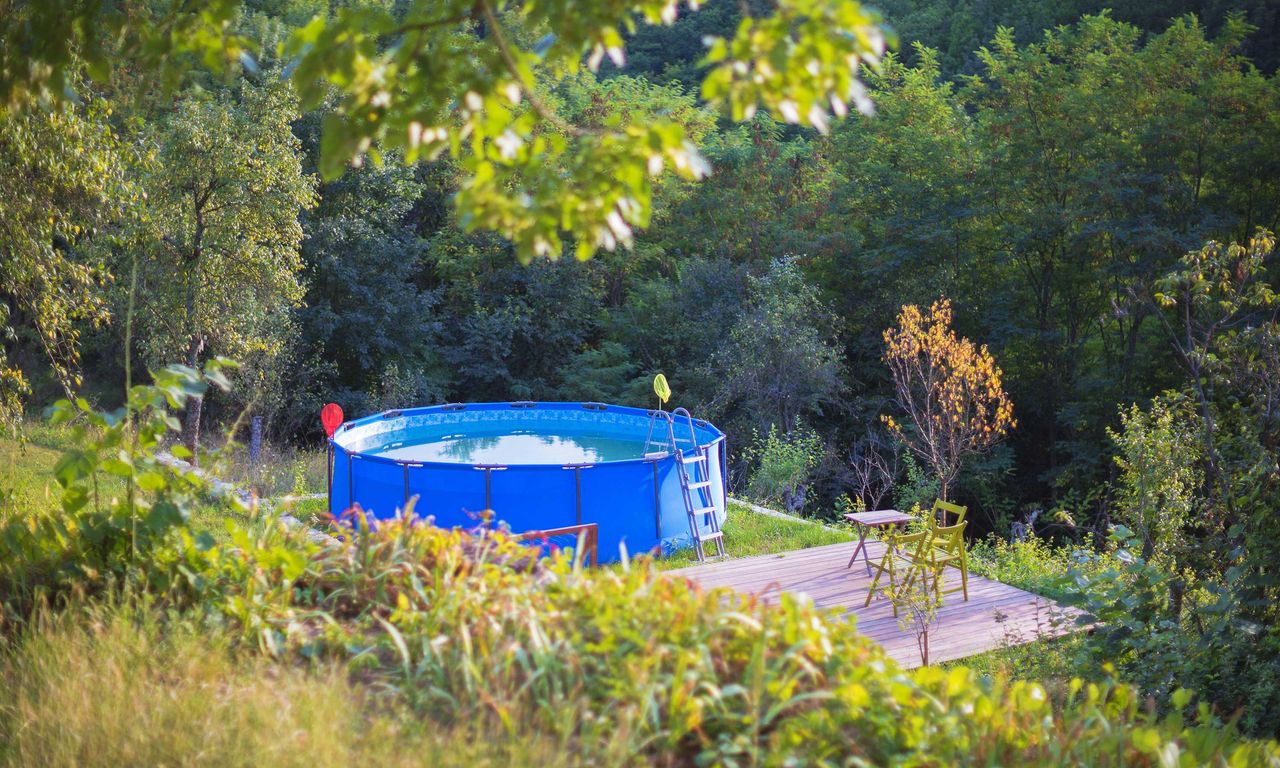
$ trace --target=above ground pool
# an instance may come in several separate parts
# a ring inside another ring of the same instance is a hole
[[[689,466],[694,484],[689,507],[712,510],[717,531],[725,516],[725,435],[705,421],[659,411],[593,403],[514,402],[446,405],[391,411],[344,423],[332,437],[330,512],[338,516],[357,505],[374,519],[392,518],[415,496],[414,512],[439,526],[472,528],[482,524],[484,510],[493,511],[491,525],[505,524],[514,534],[596,523],[600,561],[617,561],[622,545],[631,554],[659,550],[667,552],[693,544],[681,470]]]

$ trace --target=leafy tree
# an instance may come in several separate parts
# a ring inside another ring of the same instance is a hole
[[[1088,17],[1076,26],[1047,34],[1043,42],[1019,48],[1011,31],[1003,28],[980,56],[987,73],[964,94],[977,108],[982,155],[989,159],[983,170],[983,213],[994,230],[995,248],[983,271],[998,270],[1020,289],[1009,295],[1006,311],[1013,317],[1002,356],[1020,368],[1022,387],[1039,393],[1024,404],[1024,450],[1042,452],[1038,458],[1052,481],[1068,485],[1073,478],[1058,476],[1068,467],[1077,472],[1102,459],[1075,454],[1077,443],[1098,444],[1100,422],[1075,395],[1100,373],[1099,386],[1116,388],[1103,399],[1113,403],[1131,377],[1132,351],[1148,315],[1131,294],[1132,281],[1179,248],[1181,223],[1145,208],[1159,199],[1135,152],[1143,145],[1128,138],[1143,124],[1133,119],[1132,106],[1143,99],[1135,50],[1140,31],[1104,17]],[[1096,321],[1117,305],[1124,307],[1103,322]]]
[[[441,398],[441,382],[448,379],[441,371],[438,346],[441,321],[437,312],[441,291],[428,287],[424,278],[426,242],[417,232],[418,210],[437,196],[427,170],[390,163],[382,168],[362,167],[318,188],[320,203],[303,218],[304,237],[301,252],[306,293],[294,316],[299,330],[293,355],[303,358],[289,378],[290,406],[276,427],[287,435],[314,433],[316,411],[322,402],[337,401],[352,414],[392,406],[391,401],[429,402]],[[319,136],[304,129],[304,144],[318,146]],[[306,128],[318,127],[319,119],[304,121]]]
[[[847,245],[844,228],[833,219],[833,194],[840,182],[834,171],[829,141],[793,130],[761,113],[749,122],[708,136],[703,150],[716,169],[715,183],[698,184],[670,202],[669,209],[659,215],[647,240],[674,254],[696,254],[705,257],[731,259],[763,272],[777,252],[803,254],[811,258],[827,252],[838,252]]]
[[[55,2],[29,2],[7,0],[0,5],[0,102],[8,110],[75,98],[81,70],[101,86],[107,86],[120,69],[146,70],[172,89],[180,83],[195,58],[215,72],[224,72],[248,59],[250,42],[234,33],[229,24],[241,6],[237,0],[217,0],[201,3],[138,0],[104,3],[97,0],[59,0]]]
[[[445,289],[442,297],[440,354],[450,368],[449,389],[468,399],[548,399],[562,384],[566,366],[600,337],[601,287],[598,265],[574,262],[533,264],[525,268],[511,260],[509,249],[491,236],[474,238],[450,228],[433,237],[428,256]]]
[[[1164,33],[1171,19],[1195,14],[1208,31],[1214,32],[1243,19],[1260,30],[1244,49],[1263,72],[1274,72],[1280,60],[1277,56],[1275,42],[1280,34],[1280,15],[1274,5],[1264,0],[1168,0],[1157,4],[1141,0],[990,0],[984,2],[965,0],[884,0],[877,4],[904,42],[917,42],[940,51],[944,74],[950,77],[976,74],[982,67],[976,51],[1002,27],[1009,28],[1020,45],[1034,42],[1047,30],[1071,24],[1082,16],[1109,12],[1118,20],[1134,26],[1152,37]]]
[[[979,156],[976,209],[990,231],[974,274],[1000,274],[1015,290],[980,296],[994,317],[992,340],[1011,369],[1024,423],[1018,445],[1025,466],[1042,466],[1046,478],[1064,490],[1096,482],[1103,469],[1101,426],[1114,417],[1111,403],[1153,395],[1168,378],[1159,365],[1158,336],[1146,291],[1171,265],[1172,258],[1229,221],[1249,221],[1246,204],[1228,201],[1232,178],[1274,217],[1278,200],[1232,165],[1231,154],[1251,156],[1260,137],[1272,135],[1246,104],[1274,100],[1276,92],[1235,56],[1244,30],[1232,25],[1213,41],[1193,19],[1182,19],[1142,46],[1140,30],[1102,14],[1045,34],[1042,42],[1020,47],[1006,29],[980,55],[985,73],[967,86],[962,96],[975,112]],[[1193,122],[1204,130],[1185,130]]]
[[[641,77],[654,82],[673,82],[681,84],[687,92],[696,93],[705,74],[706,39],[730,36],[742,20],[742,3],[715,2],[705,4],[694,13],[685,12],[686,3],[682,3],[681,11],[672,25],[639,25],[633,32],[624,33],[626,57],[620,66],[607,59],[601,63],[601,74],[608,76],[618,73]],[[749,0],[751,12],[759,14],[769,11],[767,3],[760,0]]]
[[[723,258],[713,259],[690,257],[676,261],[673,275],[656,274],[635,281],[621,308],[609,318],[609,336],[626,346],[632,358],[639,362],[641,370],[629,389],[628,401],[647,404],[653,375],[661,371],[667,375],[679,402],[698,411],[711,404],[721,388],[719,360],[726,330],[733,327],[743,313],[748,293],[748,271],[744,265]]]
[[[685,178],[701,178],[709,170],[678,122],[657,113],[641,124],[584,129],[570,124],[548,104],[538,78],[556,80],[580,70],[584,58],[594,71],[606,56],[619,65],[625,59],[623,31],[634,31],[638,22],[671,24],[679,14],[675,0],[514,4],[501,0],[417,1],[391,9],[358,4],[312,20],[293,35],[283,49],[306,108],[318,107],[336,86],[344,97],[326,123],[320,170],[327,179],[337,176],[349,161],[380,160],[385,149],[400,150],[409,162],[447,152],[465,169],[456,202],[466,227],[493,229],[514,242],[519,258],[559,257],[566,236],[575,241],[579,258],[632,243],[632,229],[649,223],[653,179],[668,167]],[[833,116],[842,117],[850,107],[871,110],[857,73],[860,65],[877,63],[886,46],[878,16],[851,0],[781,0],[768,15],[747,15],[731,36],[710,38],[702,97],[740,121],[762,107],[790,123],[811,125],[824,132]],[[36,96],[58,99],[80,53],[95,79],[110,80],[118,54],[130,55],[131,63],[159,70],[170,84],[179,78],[186,55],[198,55],[213,69],[224,69],[229,58],[247,59],[247,41],[228,30],[240,4],[234,0],[220,0],[197,13],[188,7],[129,3],[121,11],[95,3],[37,4],[35,11],[24,7],[0,32],[15,55],[0,59],[0,94],[19,105]]]
[[[1275,491],[1280,485],[1278,465],[1276,397],[1280,392],[1280,299],[1267,278],[1266,263],[1276,247],[1273,233],[1261,229],[1245,244],[1210,243],[1184,255],[1178,268],[1159,282],[1154,298],[1164,311],[1159,315],[1186,379],[1187,392],[1195,405],[1205,482],[1197,508],[1197,546],[1182,563],[1207,578],[1222,577],[1232,568],[1238,568],[1239,578],[1233,586],[1249,618],[1275,623],[1276,586],[1270,566],[1280,555],[1280,527],[1276,523]],[[1173,612],[1180,613],[1187,584],[1179,577],[1171,583]]]
[[[920,48],[916,67],[907,67],[895,56],[888,57],[881,72],[868,79],[877,105],[877,118],[857,127],[847,122],[833,131],[831,142],[838,183],[833,190],[831,224],[846,228],[845,240],[856,245],[817,253],[811,270],[845,322],[858,354],[878,359],[882,342],[880,333],[904,303],[925,302],[938,295],[968,295],[970,280],[980,281],[987,272],[974,269],[979,255],[988,249],[989,225],[984,222],[975,203],[974,177],[983,156],[976,145],[973,122],[951,83],[942,79],[936,52]]]
[[[117,223],[135,216],[142,197],[127,173],[134,155],[109,127],[110,106],[95,97],[82,106],[64,105],[19,112],[0,111],[0,238],[0,370],[0,421],[16,413],[31,385],[9,354],[24,345],[14,329],[29,328],[58,385],[68,394],[82,382],[77,367],[82,323],[96,325],[108,320],[110,312],[100,289],[109,274],[92,242],[109,240]]]
[[[946,299],[933,303],[927,315],[914,305],[903,306],[896,326],[885,331],[885,361],[892,373],[897,393],[897,404],[910,418],[910,432],[886,415],[888,427],[932,470],[938,482],[940,495],[944,501],[966,458],[988,450],[1016,425],[1011,402],[1002,387],[1002,372],[985,345],[979,347],[951,330],[951,303]]]
[[[631,357],[628,350],[622,343],[612,340],[606,340],[594,347],[589,347],[576,354],[564,365],[561,376],[562,383],[556,390],[555,399],[602,402],[609,402],[642,406],[648,404],[638,390],[643,377],[638,377],[639,366]]]
[[[196,368],[208,352],[246,360],[277,357],[284,348],[290,309],[301,297],[299,248],[303,235],[298,213],[314,204],[314,180],[302,172],[298,141],[290,131],[290,121],[296,114],[296,100],[281,84],[257,87],[244,83],[237,100],[227,93],[206,98],[194,94],[182,99],[158,129],[160,148],[154,171],[147,183],[151,209],[151,247],[141,263],[143,348],[147,358],[157,363],[177,358]],[[188,401],[182,438],[189,450],[196,451],[203,400],[199,395]]]
[[[1087,643],[1085,664],[1113,663],[1162,699],[1168,698],[1170,681],[1207,691],[1220,712],[1239,712],[1250,731],[1274,734],[1280,703],[1275,682],[1280,679],[1280,597],[1273,566],[1280,554],[1276,493],[1280,485],[1276,451],[1274,400],[1280,375],[1278,300],[1267,278],[1266,263],[1274,250],[1274,236],[1261,230],[1246,244],[1212,243],[1184,255],[1178,267],[1156,284],[1159,315],[1185,377],[1183,391],[1157,401],[1148,412],[1128,419],[1122,442],[1125,462],[1119,513],[1142,526],[1136,535],[1125,526],[1115,528],[1117,568],[1078,582],[1080,602],[1109,628]]]
[[[1148,412],[1133,406],[1121,413],[1122,432],[1109,432],[1120,450],[1115,459],[1121,471],[1115,515],[1117,520],[1132,530],[1141,542],[1141,556],[1148,561],[1158,561],[1166,567],[1174,565],[1184,553],[1189,526],[1198,510],[1198,494],[1202,486],[1200,448],[1185,401],[1175,397],[1156,399]]]
[[[690,141],[701,147],[718,136],[715,113],[699,102],[694,92],[686,92],[678,85],[655,85],[643,79],[619,76],[599,80],[588,70],[560,80],[549,96],[556,109],[568,122],[587,130],[597,130],[609,127],[627,129],[643,125],[656,114],[679,124]],[[634,249],[598,252],[594,258],[603,265],[607,306],[616,307],[622,303],[633,280],[643,278],[657,268],[670,273],[679,254],[673,253],[665,237],[652,235],[659,229],[668,232],[684,223],[673,220],[672,208],[706,186],[691,184],[669,173],[655,178],[653,187],[652,216],[649,233],[635,242]]]
[[[494,229],[513,242],[522,261],[538,256],[559,257],[566,234],[574,240],[579,258],[632,243],[632,229],[649,223],[653,178],[669,167],[686,179],[705,176],[707,166],[678,122],[660,114],[628,127],[581,128],[565,121],[543,97],[537,76],[559,79],[580,69],[584,55],[593,71],[606,56],[620,64],[624,56],[621,28],[633,29],[637,18],[651,24],[674,22],[678,5],[670,0],[620,3],[509,4],[458,0],[448,3],[417,2],[399,16],[373,9],[344,9],[329,19],[317,19],[297,33],[286,50],[298,58],[295,75],[306,106],[316,105],[326,96],[326,81],[346,92],[337,114],[327,125],[322,173],[332,177],[350,159],[375,150],[373,142],[404,151],[409,162],[449,152],[465,171],[456,202],[465,226]],[[747,17],[732,38],[711,39],[707,60],[713,65],[702,85],[702,97],[740,121],[762,107],[790,123],[804,123],[825,130],[832,114],[843,115],[851,102],[864,111],[870,108],[856,75],[859,63],[878,61],[885,44],[875,16],[851,1],[783,0],[768,17]],[[541,40],[527,49],[519,41]]]
[[[748,308],[731,329],[718,361],[723,377],[717,399],[721,412],[734,410],[739,418],[760,429],[776,423],[784,435],[790,435],[803,418],[821,416],[825,407],[833,406],[842,388],[840,358],[832,340],[829,320],[815,290],[805,281],[794,258],[776,259],[767,274],[750,280]]]
[[[1269,369],[1270,355],[1256,356],[1259,341],[1263,349],[1272,347],[1277,329],[1276,319],[1280,298],[1266,279],[1265,262],[1275,248],[1274,234],[1261,229],[1246,245],[1213,243],[1185,255],[1180,268],[1157,283],[1156,302],[1165,308],[1180,311],[1172,322],[1165,313],[1160,315],[1198,406],[1203,448],[1219,503],[1228,511],[1234,507],[1235,496],[1219,445],[1216,396],[1218,386],[1230,386],[1232,374],[1253,373],[1245,380],[1272,381],[1280,370]],[[1274,418],[1269,384],[1251,404],[1260,407],[1259,421],[1250,432],[1272,430]],[[1234,521],[1228,518],[1223,525],[1228,528]],[[1262,327],[1252,326],[1262,318]]]
[[[839,126],[832,134],[838,184],[826,226],[843,228],[847,247],[816,253],[809,270],[844,321],[852,356],[868,362],[879,353],[878,330],[888,324],[900,303],[920,303],[942,294],[973,308],[964,331],[987,338],[1006,370],[1009,393],[1019,404],[1021,428],[1010,440],[1021,481],[1002,490],[1031,502],[1051,494],[1074,505],[1091,496],[1112,470],[1104,428],[1116,418],[1115,403],[1143,400],[1175,384],[1148,295],[1151,284],[1171,266],[1174,255],[1215,234],[1227,235],[1280,214],[1280,200],[1271,193],[1272,136],[1262,112],[1274,112],[1277,89],[1238,57],[1245,30],[1228,24],[1215,40],[1191,19],[1177,20],[1165,33],[1142,42],[1140,31],[1102,15],[1050,32],[1034,45],[1020,45],[1014,32],[1001,33],[981,54],[982,74],[956,84],[944,79],[940,53],[919,47],[912,68],[891,57],[870,81],[878,119]],[[889,385],[871,380],[871,395]],[[1246,162],[1265,170],[1255,174],[1243,170]]]

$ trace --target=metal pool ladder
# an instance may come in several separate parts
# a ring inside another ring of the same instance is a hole
[[[680,407],[669,413],[661,410],[653,411],[645,449],[646,453],[653,444],[653,430],[658,419],[662,418],[666,423],[670,448],[675,456],[689,528],[698,562],[704,562],[710,558],[719,559],[727,557],[723,536],[717,517],[718,511],[713,493],[709,462],[709,446],[698,445],[693,419],[687,409]],[[675,418],[683,416],[688,426],[690,447],[688,454],[677,446],[674,427]],[[709,554],[708,545],[712,548]]]

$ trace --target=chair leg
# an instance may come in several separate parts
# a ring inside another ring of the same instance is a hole
[[[867,597],[863,607],[868,607],[875,595],[875,591],[880,581],[881,577],[887,572],[889,577],[890,590],[896,588],[896,570],[894,565],[893,552],[889,550],[877,566],[875,577],[868,591]],[[897,618],[898,612],[896,602],[890,600],[894,617]]]
[[[869,606],[875,594],[875,591],[886,568],[884,559],[876,566],[876,574],[869,588],[864,607]],[[892,574],[890,579],[892,583]]]
[[[966,603],[969,599],[967,589],[967,559],[962,552],[960,563],[960,568],[961,574],[963,598]]]

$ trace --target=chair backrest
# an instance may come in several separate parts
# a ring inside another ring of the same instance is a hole
[[[932,514],[934,521],[934,525],[940,525],[945,526],[948,524],[947,517],[948,512],[956,517],[954,524],[964,523],[968,507],[951,503],[939,499],[933,504]]]
[[[963,533],[968,521],[964,521],[950,526],[938,526],[933,529],[932,544],[937,550],[941,550],[949,554],[961,554],[964,550],[964,542]]]
[[[902,556],[906,556],[909,561],[919,563],[924,561],[928,557],[927,553],[933,542],[933,531],[919,531],[911,533],[899,533],[895,530],[890,536],[897,553]],[[895,549],[886,549],[885,557],[892,557]]]
[[[926,530],[922,530],[910,533],[903,532],[903,529],[891,528],[888,534],[888,541],[892,542],[895,547],[902,551],[906,551],[912,549],[914,545],[928,542],[932,536],[932,531]]]

